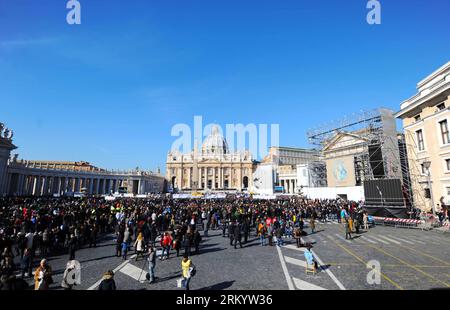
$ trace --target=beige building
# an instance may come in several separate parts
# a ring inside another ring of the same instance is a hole
[[[220,133],[218,127],[214,126],[210,134],[203,143],[200,152],[196,146],[192,152],[184,154],[178,151],[172,151],[168,153],[166,164],[166,177],[170,184],[173,190],[183,191],[212,190],[240,190],[249,189],[253,187],[253,173],[256,167],[251,155],[249,151],[230,152],[227,142]]]
[[[401,103],[401,109],[395,116],[402,119],[405,135],[411,177],[414,195],[415,206],[423,210],[430,211],[433,201],[436,208],[444,201],[446,205],[450,203],[450,118],[450,61],[417,84],[417,94]],[[430,172],[430,183],[427,177]],[[429,170],[426,168],[430,165]]]
[[[328,187],[345,187],[361,185],[361,181],[355,168],[358,155],[366,152],[366,147],[368,141],[363,132],[340,132],[334,136],[331,140],[327,142],[323,149],[323,153],[326,164]]]
[[[297,194],[301,191],[299,183],[298,172],[297,168],[300,165],[304,165],[308,166],[313,163],[317,163],[321,158],[320,152],[313,149],[298,148],[290,147],[274,146],[269,148],[268,155],[261,161],[264,163],[270,163],[274,165],[276,174],[276,184],[282,187],[284,193],[293,194]]]
[[[13,143],[13,134],[11,130],[5,129],[4,124],[0,123],[0,196],[37,196],[70,195],[80,192],[87,194],[106,194],[118,192],[133,194],[142,194],[159,193],[164,192],[165,178],[158,173],[154,173],[150,171],[142,171],[138,169],[125,171],[101,169],[91,165],[86,161],[75,162],[63,161],[19,160],[17,154],[11,157],[11,151],[17,148]]]
[[[329,187],[347,187],[362,186],[365,180],[382,179],[403,179],[403,174],[399,146],[400,142],[396,127],[394,112],[388,109],[383,108],[379,108],[367,115],[363,114],[360,119],[351,120],[338,128],[327,131],[325,137],[322,141],[322,155],[326,163],[327,181]]]

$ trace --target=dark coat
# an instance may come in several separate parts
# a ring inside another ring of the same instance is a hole
[[[116,290],[116,287],[115,282],[113,278],[104,278],[100,284],[98,288],[98,290]]]
[[[234,238],[236,239],[240,239],[241,237],[241,225],[237,224],[239,225],[235,225],[234,232]]]

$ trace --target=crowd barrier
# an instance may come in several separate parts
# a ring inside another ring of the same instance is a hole
[[[448,222],[444,222],[441,226],[439,230],[445,232],[450,232],[450,223]]]
[[[381,225],[398,227],[411,228],[423,228],[423,225],[427,223],[426,222],[422,220],[406,219],[393,218],[377,217],[372,217],[377,225]]]

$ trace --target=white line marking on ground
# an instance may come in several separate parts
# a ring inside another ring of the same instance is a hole
[[[441,244],[437,243],[435,239],[433,239],[423,236],[423,239],[427,240],[424,242],[429,243],[436,245],[440,245]]]
[[[293,278],[295,285],[298,289],[303,290],[326,290],[325,288],[318,286],[302,280],[295,278]]]
[[[378,236],[384,239],[394,243],[398,245],[401,245],[401,242],[398,241],[385,236],[380,235]]]
[[[374,236],[371,236],[371,238],[376,240],[384,244],[385,244],[389,245],[390,243],[384,240]]]
[[[414,239],[414,243],[415,242],[422,244],[426,244],[426,242],[420,240]]]
[[[307,249],[303,248],[297,248],[297,246],[292,244],[287,244],[289,245],[285,245],[284,247],[290,249],[298,251],[301,251],[303,252]]]
[[[326,268],[325,270],[326,272],[335,283],[341,290],[346,290],[342,283],[339,281],[329,269],[330,268]],[[311,250],[311,251],[319,264],[321,265],[319,266],[325,266],[325,265],[319,257],[315,252]],[[301,240],[303,244],[304,242],[303,238],[302,237]]]
[[[326,237],[330,238],[329,239],[334,241],[336,239],[334,237],[330,235],[326,235]]]
[[[136,257],[136,254],[135,254],[131,256],[129,260],[127,260],[122,263],[112,271],[115,273],[117,272],[130,262],[130,260]],[[90,287],[89,286],[88,290],[93,290],[98,287],[103,279],[102,277],[100,280],[99,280],[94,284]]]
[[[404,239],[397,237],[391,236],[391,238],[404,242],[410,244],[414,245],[414,242]]]
[[[118,271],[130,277],[131,277],[140,282],[145,282],[140,280],[142,279],[145,279],[146,272],[144,272],[142,268],[137,267],[131,264],[127,264],[124,266]]]
[[[295,289],[294,285],[290,276],[285,262],[282,255],[280,247],[276,246],[280,261],[288,286],[289,290],[293,290]],[[275,237],[274,239],[276,239]]]
[[[340,235],[339,234],[335,234],[335,236],[343,241],[344,241],[351,244],[352,242],[346,239]]]
[[[365,240],[369,242],[374,244],[378,244],[378,242],[370,239],[369,238],[362,235],[360,235],[360,238]]]
[[[298,259],[286,256],[284,256],[284,258],[286,262],[287,263],[288,263],[302,267],[305,267],[306,269],[306,262]]]

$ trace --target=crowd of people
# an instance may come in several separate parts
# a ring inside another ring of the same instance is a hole
[[[78,249],[90,247],[95,248],[99,239],[103,236],[114,234],[116,242],[115,255],[126,261],[132,248],[135,253],[135,260],[144,259],[148,260],[148,277],[150,284],[155,282],[156,249],[161,249],[160,260],[169,259],[171,254],[183,257],[181,267],[184,281],[183,287],[189,289],[190,272],[193,271],[191,256],[200,254],[202,238],[207,237],[209,230],[222,230],[222,236],[230,239],[230,245],[236,249],[244,247],[251,235],[257,236],[261,246],[272,245],[283,245],[283,238],[295,238],[298,246],[302,246],[301,236],[305,234],[305,220],[308,219],[309,228],[314,232],[316,222],[334,219],[340,222],[344,220],[350,238],[352,232],[367,226],[367,215],[357,202],[348,202],[344,200],[310,200],[298,197],[279,200],[254,200],[247,198],[221,199],[187,199],[175,200],[163,196],[145,199],[119,198],[110,202],[101,197],[79,198],[0,198],[0,274],[1,278],[0,285],[2,289],[14,289],[22,279],[34,277],[35,289],[43,290],[48,289],[53,282],[52,270],[46,258],[50,255],[67,255],[69,267],[76,258]],[[112,270],[104,274],[105,283],[100,285],[99,289],[115,288]],[[63,279],[62,286],[67,289],[73,288]]]

